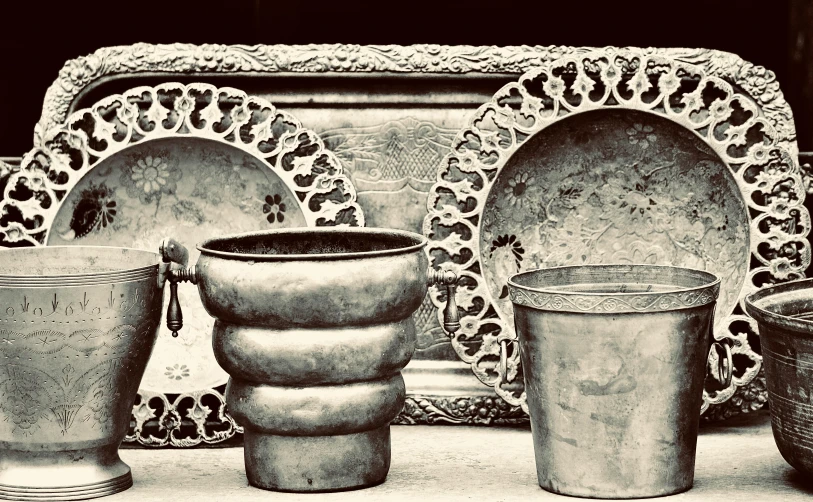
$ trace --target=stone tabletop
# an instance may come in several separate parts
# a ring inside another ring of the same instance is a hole
[[[120,456],[133,468],[134,486],[125,492],[102,499],[111,502],[138,501],[293,501],[397,500],[485,501],[574,500],[546,492],[537,486],[531,437],[529,428],[499,428],[452,426],[392,426],[392,466],[385,484],[363,490],[329,494],[288,494],[265,491],[249,486],[244,475],[242,447],[199,449],[123,449]],[[813,482],[807,482],[782,459],[774,443],[768,412],[762,411],[721,424],[703,425],[699,439],[694,489],[670,498],[677,501],[706,501],[755,500],[810,501],[813,496]]]

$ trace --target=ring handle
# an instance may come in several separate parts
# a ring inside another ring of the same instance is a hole
[[[514,339],[505,338],[499,341],[500,345],[499,371],[500,377],[500,385],[504,385],[512,382],[508,378],[508,343],[518,344],[518,340]]]
[[[185,267],[187,266],[189,257],[189,252],[182,244],[171,238],[166,238],[161,242],[159,251],[164,262],[173,262]]]
[[[507,356],[507,345],[509,340],[505,339],[500,341],[500,354],[499,367],[501,382],[502,385],[508,383],[507,375],[508,369]]]
[[[714,342],[712,345],[712,349],[716,351],[718,356],[717,373],[717,380],[722,384],[724,388],[728,388],[731,384],[733,377],[733,358],[730,346],[726,343]],[[720,348],[723,352],[723,355],[720,354]]]

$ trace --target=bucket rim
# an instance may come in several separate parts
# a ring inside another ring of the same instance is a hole
[[[513,304],[544,310],[587,313],[591,312],[598,313],[629,313],[653,311],[668,311],[696,307],[716,303],[719,295],[721,278],[714,273],[694,268],[665,265],[630,264],[584,264],[536,269],[512,275],[508,281],[509,295]],[[535,287],[518,283],[517,279],[526,276],[548,273],[553,274],[591,270],[600,270],[608,274],[618,275],[649,272],[653,274],[666,271],[679,271],[698,278],[700,284],[688,286],[662,284],[663,288],[652,291],[591,292],[577,289],[569,290],[552,287]]]
[[[766,287],[746,295],[743,301],[745,312],[759,323],[783,329],[788,329],[813,336],[813,320],[781,314],[767,309],[760,301],[766,301],[770,298],[802,290],[811,289],[810,299],[813,300],[813,278],[805,278]]]
[[[427,247],[428,240],[425,236],[409,231],[377,227],[295,227],[297,228],[263,230],[232,234],[207,239],[196,245],[202,256],[211,256],[240,261],[328,261],[367,258],[409,254]],[[217,250],[206,247],[215,243],[258,236],[293,235],[307,235],[314,236],[343,234],[361,236],[389,236],[413,240],[413,244],[395,248],[379,250],[329,253],[297,254],[273,254],[241,253]]]
[[[158,274],[158,266],[161,260],[157,252],[136,248],[119,246],[83,245],[78,246],[58,245],[15,248],[0,248],[0,253],[19,254],[25,254],[35,250],[41,252],[48,252],[52,250],[69,249],[73,251],[90,250],[102,250],[106,251],[115,250],[152,256],[154,263],[149,265],[129,267],[105,272],[87,272],[72,274],[0,274],[0,286],[7,287],[29,287],[57,285],[63,282],[68,282],[74,285],[84,285],[86,281],[97,282],[101,281],[116,282],[125,282],[144,278]],[[22,255],[14,258],[25,259]]]

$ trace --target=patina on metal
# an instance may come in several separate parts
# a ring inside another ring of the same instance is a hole
[[[808,476],[813,475],[813,393],[812,384],[813,380],[813,279],[790,282],[766,288],[747,296],[745,300],[745,311],[758,321],[774,439],[781,454],[791,466]]]
[[[494,363],[498,340],[516,338],[505,282],[511,274],[539,268],[607,263],[626,264],[642,263],[703,268],[722,277],[714,335],[737,347],[736,372],[728,388],[707,387],[701,410],[707,418],[721,418],[760,408],[765,398],[758,376],[762,359],[751,343],[758,338],[742,326],[748,322],[736,309],[746,294],[764,285],[766,277],[775,282],[802,278],[810,263],[809,220],[804,203],[806,189],[795,157],[797,153],[790,110],[770,126],[768,107],[745,77],[748,65],[729,54],[706,52],[712,60],[687,56],[696,51],[606,47],[587,52],[572,52],[544,62],[494,93],[459,130],[429,192],[423,230],[429,238],[433,267],[447,269],[467,278],[458,290],[460,304],[468,305],[452,347],[480,379],[510,404],[525,406],[524,389],[503,384],[522,373],[517,350],[506,361],[507,376]],[[429,290],[434,306],[442,306],[442,294]],[[759,87],[774,77],[762,68]],[[757,128],[767,131],[765,137],[741,132]],[[736,393],[740,395],[722,409],[718,408]]]
[[[518,334],[531,421],[539,486],[551,492],[574,496],[618,499],[663,496],[689,490],[693,482],[697,434],[709,350],[715,348],[720,356],[718,377],[722,384],[731,383],[731,355],[725,344],[712,343],[713,316],[720,287],[720,278],[707,272],[666,266],[624,265],[587,265],[530,271],[512,276],[508,284]]]
[[[416,335],[412,314],[423,301],[429,281],[438,281],[453,287],[457,277],[440,272],[427,274],[426,238],[409,232],[368,228],[278,229],[210,239],[197,246],[202,254],[194,267],[171,273],[174,293],[176,280],[196,283],[205,308],[216,320],[212,340],[217,361],[230,375],[226,398],[230,413],[244,429],[246,475],[251,485],[264,489],[299,492],[332,491],[366,487],[384,482],[390,468],[390,422],[400,413],[406,398],[401,370],[414,354]],[[176,294],[171,297],[166,323],[176,334],[183,324]],[[453,332],[459,326],[454,308],[446,327]]]
[[[496,90],[526,71],[557,59],[596,51],[589,47],[545,46],[469,46],[247,45],[138,44],[103,48],[67,62],[45,96],[35,144],[45,146],[50,142],[45,131],[64,123],[70,114],[93,105],[99,97],[118,93],[133,85],[154,85],[196,74],[219,87],[253,88],[252,95],[266,99],[308,124],[341,160],[346,174],[350,174],[368,224],[421,232],[427,193],[436,181],[440,157],[454,149],[454,137],[474,109],[491,98]],[[445,337],[437,322],[438,294],[431,288],[430,296],[416,314],[418,334],[417,352],[404,372],[408,388],[407,405],[398,420],[402,423],[510,424],[527,421],[520,386],[509,406],[479,381],[493,385],[500,380],[493,370],[494,346],[486,340],[485,349],[470,356],[477,341],[463,344]],[[699,67],[683,76],[696,86],[698,74],[715,75],[731,85],[742,98],[758,103],[759,113],[781,134],[781,172],[788,172],[796,141],[792,113],[772,72],[729,53],[703,49],[675,48],[624,48],[638,58],[653,54]],[[132,416],[141,427],[127,440],[147,445],[191,446],[228,440],[237,430],[228,414],[215,414],[195,423],[197,431],[159,430],[153,424],[169,423],[201,404],[202,393],[166,389],[139,395],[159,405],[164,412],[150,415],[147,406]],[[730,334],[742,362],[733,383],[737,393],[716,391],[704,418],[717,420],[759,409],[766,400],[759,355],[748,343],[754,334],[737,331]],[[766,247],[772,255],[759,260],[762,271],[780,275],[788,273],[781,262],[790,247]],[[807,233],[804,213],[776,211],[772,218],[785,214],[797,221],[773,224],[772,236],[790,227],[801,241]],[[31,229],[12,220],[0,232],[10,239],[29,239]],[[644,68],[653,79],[671,74],[661,64],[623,64],[626,72]],[[786,189],[768,185],[763,192],[780,211],[788,200]],[[467,200],[478,191],[464,193],[467,182],[462,177],[449,188]],[[465,257],[469,247],[451,240],[447,249]],[[360,108],[352,103],[386,100],[387,107]],[[805,270],[810,258],[801,245],[793,244]],[[715,120],[723,100],[714,105],[715,115],[695,111],[692,116]],[[470,284],[460,288],[463,295],[488,294],[483,280],[478,281],[483,290],[469,292]],[[599,59],[615,58],[619,48],[605,47]],[[802,169],[802,178],[810,193],[813,171]],[[462,322],[464,331],[481,328],[466,321],[488,317],[474,315]],[[49,227],[57,213],[44,211],[43,227]],[[477,268],[466,265],[457,272],[478,276]],[[430,242],[446,236],[431,227]],[[223,400],[220,390],[212,389],[204,395]],[[627,96],[626,77],[621,82],[620,94]],[[508,369],[516,374],[518,363],[510,359]],[[182,379],[172,378],[176,385],[191,380],[181,374]],[[707,111],[718,96],[701,104]],[[569,189],[563,203],[575,202]],[[497,253],[512,253],[512,244]],[[654,79],[649,93],[659,90]],[[184,217],[194,217],[194,212],[182,211]],[[803,201],[790,192],[790,201]],[[471,340],[468,332],[456,338]],[[31,233],[41,238],[40,227]],[[755,149],[755,158],[766,159]],[[660,97],[644,105],[662,102]],[[637,248],[637,253],[656,251]],[[461,106],[449,109],[451,101]],[[53,195],[59,204],[60,191]],[[432,265],[446,268],[437,260]]]
[[[102,247],[59,247],[11,249],[0,252],[0,431],[0,498],[14,500],[79,500],[114,494],[132,486],[131,469],[119,459],[118,449],[128,430],[129,420],[136,393],[155,342],[161,318],[163,282],[172,260],[185,265],[186,250],[175,244],[163,263],[155,253],[124,248]]]

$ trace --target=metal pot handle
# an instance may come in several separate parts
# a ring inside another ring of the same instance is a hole
[[[455,297],[458,278],[454,272],[448,271],[441,271],[430,268],[427,272],[427,285],[431,285],[445,286],[447,294],[447,300],[443,312],[443,328],[450,337],[461,327]]]
[[[447,293],[447,300],[443,312],[443,327],[446,333],[451,337],[461,326],[459,320],[459,315],[456,303],[455,296],[458,278],[454,272],[429,269],[427,274],[428,284],[433,285],[445,286]],[[503,384],[508,383],[507,376],[508,368],[507,357],[507,342],[516,343],[516,340],[511,340],[505,339],[500,341],[500,359],[499,364],[500,376]]]
[[[184,247],[172,239],[168,238],[161,243],[160,253],[166,265],[163,273],[159,279],[162,284],[165,279],[170,282],[170,300],[167,312],[167,326],[172,332],[172,337],[178,337],[178,332],[183,326],[183,317],[177,293],[177,283],[187,281],[197,285],[197,278],[194,266],[183,269],[171,269],[168,264],[173,261],[185,267],[188,261],[188,252]],[[452,334],[460,328],[459,316],[455,299],[455,295],[458,277],[452,271],[437,271],[430,268],[427,272],[427,284],[445,286],[447,291],[447,302],[444,311],[444,319],[443,326],[447,333]]]
[[[162,287],[164,281],[168,280],[170,284],[170,301],[167,309],[166,324],[171,331],[173,337],[178,337],[178,331],[183,327],[183,317],[177,293],[177,282],[187,281],[196,284],[197,280],[194,267],[187,267],[189,255],[185,247],[173,239],[167,238],[162,241],[159,250],[163,262],[159,267],[159,283]],[[170,264],[174,262],[184,268],[173,269]]]
[[[447,301],[443,312],[444,318],[443,327],[450,336],[460,328],[459,316],[455,299],[455,295],[458,277],[453,272],[430,269],[428,273],[428,285],[445,285],[447,292]],[[717,380],[726,388],[730,386],[733,378],[733,362],[731,349],[728,344],[714,341],[710,344],[708,354],[714,349],[718,355]],[[507,375],[508,369],[508,350],[507,343],[517,343],[517,340],[502,339],[500,345],[499,373],[503,384],[508,383]],[[711,329],[711,340],[713,340],[713,323]],[[719,355],[722,349],[723,355]]]
[[[507,345],[509,342],[516,343],[516,340],[504,339],[500,341],[500,357],[499,366],[501,382],[502,385],[509,383],[508,376],[508,364],[507,360],[508,358],[508,350]]]
[[[717,353],[718,357],[717,373],[716,378],[723,386],[723,388],[728,388],[731,384],[733,376],[733,362],[731,349],[728,344],[715,341],[711,345],[709,352],[714,349]],[[720,354],[720,348],[723,352],[723,355]]]

